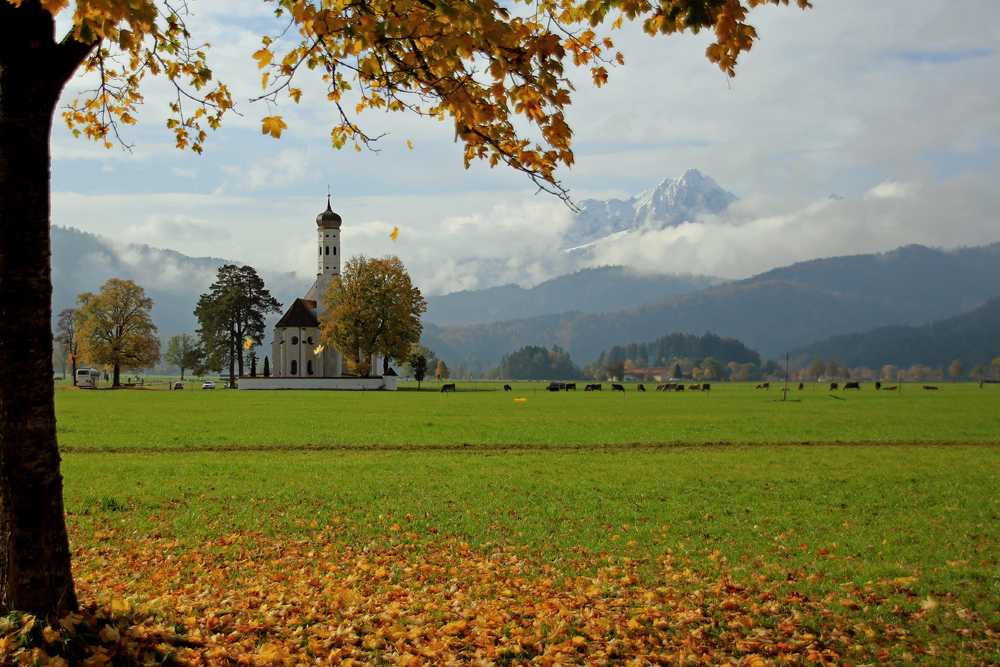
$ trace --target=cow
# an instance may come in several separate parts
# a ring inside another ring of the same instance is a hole
[[[612,391],[620,391],[624,393],[625,391],[624,386],[620,384],[612,384]]]
[[[570,383],[566,383],[565,386],[565,390],[567,391],[571,390],[575,391],[576,389],[576,384],[577,383],[574,382]]]
[[[762,382],[758,384],[757,384],[755,388],[758,389],[765,389],[765,390],[769,389],[769,382]]]
[[[938,390],[938,388],[937,386],[925,385],[923,387],[924,390]]]
[[[804,383],[800,382],[798,385],[798,390],[803,390],[804,388]]]
[[[831,391],[839,389],[838,388],[838,383],[836,382],[831,382],[830,385],[830,389]]]
[[[882,386],[880,381],[876,381],[875,383],[875,387],[876,391],[877,391],[881,390]]]
[[[456,387],[455,383],[449,383],[442,385],[441,389],[441,393],[450,392],[456,392]]]
[[[685,391],[685,386],[682,384],[678,383],[675,387],[675,391],[677,392],[681,392]]]
[[[845,391],[851,389],[860,390],[860,383],[856,381],[850,382],[845,382],[842,390]]]
[[[658,384],[655,390],[657,392],[666,391],[667,385],[668,384]]]
[[[512,391],[512,387],[510,385],[506,384],[504,384],[503,389],[506,392]]]
[[[587,384],[584,391],[601,391],[602,389],[602,385],[600,384]]]
[[[701,391],[705,392],[706,391],[710,391],[711,387],[712,386],[708,383],[703,383],[701,387]]]
[[[895,385],[891,386],[886,386],[881,389],[883,389],[887,391],[894,391],[898,389],[898,385]]]
[[[701,388],[700,384],[692,384],[687,387],[688,392],[689,391],[699,391],[702,389]]]
[[[637,391],[641,392],[645,392],[646,391],[643,385],[644,384],[639,383],[637,386]]]

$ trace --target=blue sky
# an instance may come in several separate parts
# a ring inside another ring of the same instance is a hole
[[[598,260],[634,264],[641,270],[698,272],[737,278],[791,262],[828,255],[884,251],[909,242],[948,247],[1000,241],[1000,89],[995,84],[1000,62],[1000,23],[994,19],[995,0],[815,0],[813,10],[769,6],[751,13],[760,38],[731,81],[703,57],[709,35],[649,38],[632,25],[612,35],[627,60],[598,91],[581,71],[569,120],[575,132],[576,165],[558,174],[575,199],[631,196],[695,167],[741,198],[729,215],[635,240]],[[202,156],[176,150],[163,124],[169,91],[162,81],[148,87],[139,125],[126,131],[135,151],[108,150],[74,138],[58,123],[53,136],[53,222],[133,243],[241,261],[271,271],[293,271],[310,280],[316,214],[324,208],[328,184],[335,208],[344,218],[344,253],[399,254],[425,292],[436,293],[513,281],[531,285],[561,270],[555,251],[572,216],[558,200],[538,193],[516,172],[477,165],[465,171],[451,125],[397,114],[365,113],[359,118],[370,133],[388,132],[377,154],[329,147],[330,108],[317,81],[304,80],[302,105],[283,102],[276,110],[290,125],[279,141],[260,134],[260,118],[271,114],[264,105],[246,102],[259,93],[260,75],[252,58],[274,5],[242,1],[236,15],[225,0],[194,0],[190,25],[196,37],[209,41],[215,74],[232,88],[240,113],[210,136]],[[65,93],[73,96],[86,85],[74,80]],[[395,225],[402,229],[396,244],[387,237]]]

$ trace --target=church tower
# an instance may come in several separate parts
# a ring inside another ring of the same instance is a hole
[[[328,194],[328,204],[326,210],[317,216],[316,220],[318,228],[318,269],[316,287],[316,318],[321,319],[325,311],[324,306],[324,297],[333,277],[340,275],[340,231],[342,220],[338,214],[332,211],[330,203],[330,197]]]

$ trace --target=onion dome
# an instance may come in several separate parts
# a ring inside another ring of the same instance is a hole
[[[342,222],[341,216],[331,210],[330,197],[328,194],[328,202],[326,210],[317,216],[316,220],[318,227],[340,229]]]

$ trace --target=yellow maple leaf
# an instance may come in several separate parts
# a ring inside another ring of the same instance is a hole
[[[254,53],[252,57],[258,61],[258,68],[261,69],[269,65],[272,59],[273,55],[271,52],[266,49],[262,49]]]
[[[399,230],[398,226],[394,226],[393,232],[389,235],[393,242],[395,242],[396,241],[398,236]]]
[[[408,140],[407,143],[408,148],[411,150],[413,150],[413,148],[412,141]]]
[[[249,350],[253,347],[253,342],[252,338],[248,336],[245,340],[243,345],[244,349]]]
[[[269,134],[275,138],[280,138],[282,130],[287,129],[287,124],[284,123],[281,116],[274,116],[270,117],[265,117],[262,122],[262,134]]]

